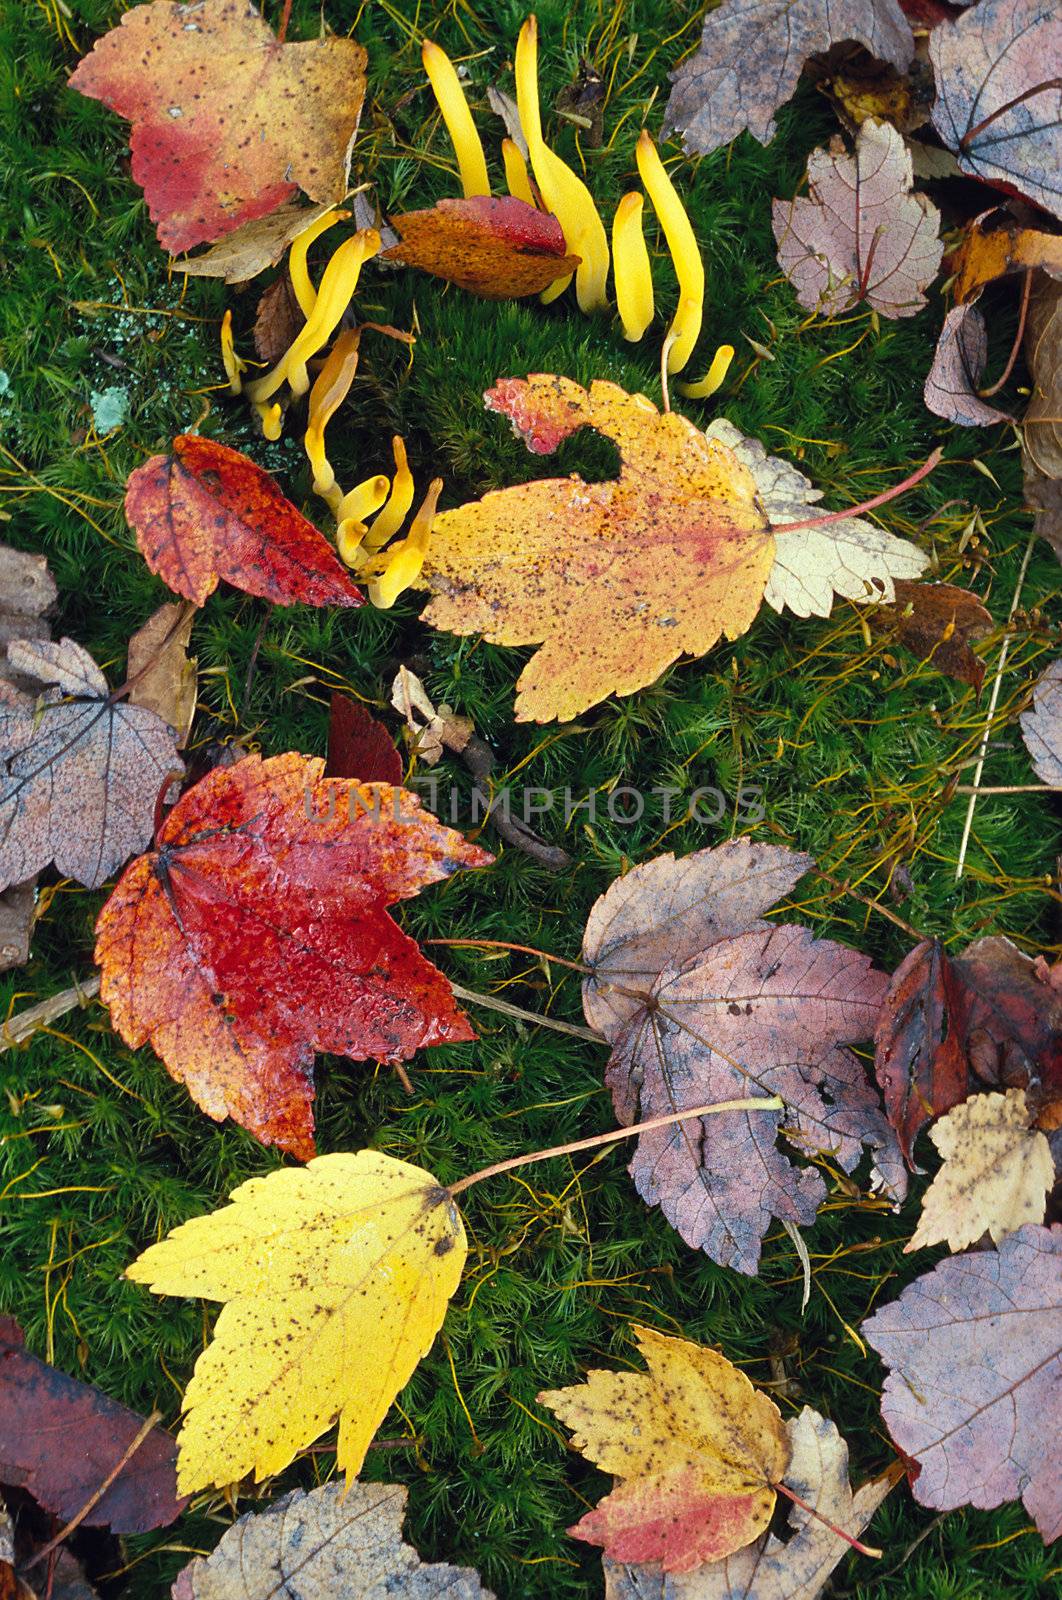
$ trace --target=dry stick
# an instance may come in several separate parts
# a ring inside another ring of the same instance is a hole
[[[813,869],[814,874],[842,893],[851,897],[868,908],[878,913],[889,920],[917,942],[923,942],[926,936],[904,919],[884,905],[863,894],[816,865]]]
[[[28,1571],[45,1559],[81,1524],[103,1497],[161,1419],[163,1413],[156,1411],[143,1422],[140,1429],[118,1462],[71,1520],[46,1544],[40,1549],[26,1565],[24,1570]]]
[[[771,524],[770,531],[774,534],[803,530],[858,516],[875,509],[899,496],[928,476],[940,462],[943,452],[938,446],[919,468],[894,487],[860,504],[841,511],[826,513],[793,523]]]
[[[0,1027],[0,1054],[21,1044],[30,1037],[79,1005],[83,1006],[99,994],[100,977],[94,974],[90,979],[66,989],[14,1016]]]
[[[534,947],[508,941],[488,939],[457,939],[433,938],[422,940],[423,944],[453,947],[480,948],[497,948],[535,956],[589,976],[593,974],[593,969],[585,964],[560,957]]]
[[[559,1146],[507,1159],[484,1168],[448,1186],[449,1195],[455,1196],[484,1179],[551,1158],[603,1146],[650,1131],[697,1117],[726,1112],[784,1110],[784,1102],[777,1096],[746,1098],[708,1104],[676,1112]]]
[[[1010,645],[1009,630],[1002,644],[999,661],[993,681],[984,734],[980,743],[959,852],[955,876],[957,882],[962,877],[980,783],[989,745],[996,708],[998,701],[1003,673]],[[1008,628],[1016,612],[1036,536],[1034,532],[1029,536],[1007,619]]]
[[[496,1011],[504,1015],[594,1043],[606,1043],[604,1036],[595,1030],[537,1014],[503,1000],[468,990],[455,983],[451,983],[452,992],[458,999]]]
[[[1061,792],[1058,786],[1045,784],[1026,784],[1021,785],[983,786],[979,788],[973,785],[959,785],[953,790],[954,794],[1008,795],[1026,793],[1057,793]]]

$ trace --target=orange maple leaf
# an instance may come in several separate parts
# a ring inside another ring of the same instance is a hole
[[[533,453],[547,454],[581,427],[590,426],[615,442],[621,453],[621,471],[615,480],[589,484],[579,477],[540,480],[496,492],[435,517],[424,577],[435,596],[423,616],[433,625],[458,634],[481,633],[491,642],[508,645],[541,644],[518,680],[517,720],[569,720],[613,693],[629,694],[651,683],[683,654],[702,655],[723,636],[733,640],[748,629],[757,613],[774,557],[774,540],[752,476],[728,447],[705,437],[691,422],[609,382],[595,381],[588,391],[567,378],[537,373],[525,379],[502,379],[484,396],[487,406],[508,416]]]

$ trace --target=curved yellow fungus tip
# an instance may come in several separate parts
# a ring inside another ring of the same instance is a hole
[[[705,277],[702,259],[688,215],[647,131],[643,130],[636,148],[636,156],[639,174],[662,227],[674,265],[679,287],[679,306],[668,333],[671,342],[667,360],[667,372],[674,373],[681,371],[688,361],[700,332],[703,315]]]
[[[421,573],[427,552],[431,529],[443,483],[442,478],[433,480],[405,538],[375,558],[369,571],[367,586],[370,601],[379,608],[388,609],[404,591],[415,584]],[[379,576],[371,575],[379,568]]]
[[[512,197],[531,205],[535,204],[534,194],[531,186],[525,159],[522,152],[515,141],[507,137],[503,139],[501,148],[507,189]]]
[[[325,430],[330,419],[349,393],[357,369],[360,341],[360,330],[342,330],[311,389],[304,445],[314,473],[313,488],[315,493],[338,504],[340,496],[335,487],[335,473],[328,459],[325,446]]]
[[[337,521],[363,521],[382,507],[387,499],[391,482],[385,474],[378,474],[360,483],[341,497],[336,510]]]
[[[445,52],[431,40],[425,40],[422,47],[422,60],[456,155],[465,198],[491,195],[484,152],[470,112],[458,74]]]
[[[346,565],[355,569],[364,564],[366,557],[362,544],[367,531],[366,524],[356,518],[350,518],[339,521],[337,528],[337,546],[339,555]]]
[[[531,14],[520,31],[515,56],[515,71],[518,111],[528,147],[531,165],[545,207],[557,217],[563,232],[568,253],[581,257],[575,277],[578,304],[585,313],[606,307],[606,285],[609,263],[609,248],[605,229],[586,184],[543,141],[537,80],[537,21]],[[545,304],[564,290],[567,280],[551,285],[542,298]]]
[[[635,342],[641,339],[654,316],[654,296],[650,264],[642,227],[643,198],[637,191],[623,196],[616,210],[612,231],[613,268],[617,306],[626,339]]]
[[[312,314],[316,300],[317,292],[309,276],[307,257],[309,248],[318,237],[341,220],[346,220],[351,215],[347,211],[332,209],[316,219],[294,238],[289,249],[288,270],[297,303],[304,316],[308,318]]]
[[[246,369],[247,364],[235,351],[232,329],[232,310],[225,310],[222,320],[220,331],[220,342],[223,365],[228,379],[231,393],[237,395],[241,393],[242,387],[241,375]]]
[[[715,355],[704,378],[696,383],[679,383],[675,386],[684,397],[698,399],[707,398],[716,392],[724,382],[735,355],[735,348],[727,343],[717,347]]]
[[[258,416],[263,436],[266,440],[274,442],[281,437],[283,412],[279,402],[272,404],[258,402],[253,405]]]
[[[393,440],[393,448],[396,470],[391,484],[389,497],[375,518],[364,544],[368,550],[375,551],[380,549],[397,534],[412,504],[414,492],[414,480],[409,469],[404,440],[396,435]]]
[[[333,254],[325,269],[312,312],[288,350],[271,372],[246,387],[253,402],[266,400],[287,380],[294,396],[305,394],[310,387],[306,363],[332,336],[356,289],[362,264],[380,250],[380,234],[374,229],[363,229],[344,241]]]

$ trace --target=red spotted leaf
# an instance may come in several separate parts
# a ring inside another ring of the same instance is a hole
[[[401,242],[383,253],[387,258],[451,281],[474,294],[493,299],[515,298],[537,294],[559,277],[571,274],[579,264],[579,257],[566,255],[564,236],[558,220],[516,198],[479,196],[467,199],[443,199],[432,208],[390,217]]]
[[[401,756],[386,727],[369,713],[363,705],[346,695],[334,691],[331,696],[326,777],[352,778],[362,782],[382,782],[400,786],[403,776],[403,764]]]
[[[324,778],[321,760],[291,753],[267,760],[250,755],[234,766],[215,769],[178,802],[159,831],[156,850],[137,859],[123,875],[97,923],[96,959],[102,970],[100,994],[120,1035],[135,1048],[148,1042],[203,1109],[218,1121],[229,1115],[261,1139],[305,1159],[313,1155],[312,1072],[315,1050],[397,1064],[425,1046],[474,1038],[446,980],[387,914],[387,907],[462,868],[484,865],[492,858],[422,810],[416,797],[387,785],[359,786],[348,780]]]
[[[174,591],[201,605],[222,579],[244,592],[281,604],[359,606],[364,600],[326,539],[283,495],[272,477],[240,452],[198,435],[181,435],[174,439],[171,454],[154,456],[131,474],[126,485],[125,511],[146,562]]]
[[[64,1523],[78,1513],[115,1469],[140,1432],[145,1419],[102,1393],[38,1359],[25,1349],[22,1332],[12,1317],[0,1317],[0,1483],[28,1491],[43,1509]],[[176,1442],[157,1426],[148,1434],[84,1520],[91,1526],[109,1526],[115,1534],[140,1533],[169,1525],[179,1515],[186,1502],[176,1496]]]
[[[211,241],[272,212],[302,189],[314,201],[337,203],[346,191],[350,154],[365,93],[365,50],[349,38],[326,37],[282,45],[248,0],[200,0],[195,5],[157,1],[132,8],[79,65],[69,83],[82,94],[101,101],[131,122],[132,177],[142,187],[162,245],[174,253]]]

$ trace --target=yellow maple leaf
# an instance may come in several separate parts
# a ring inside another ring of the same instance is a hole
[[[235,1481],[253,1471],[258,1480],[281,1471],[339,1417],[338,1465],[352,1480],[383,1417],[436,1336],[468,1255],[464,1226],[448,1192],[428,1172],[375,1151],[322,1155],[300,1168],[280,1170],[240,1185],[224,1208],[186,1223],[141,1255],[125,1274],[160,1294],[193,1295],[224,1302],[211,1342],[200,1357],[184,1398],[185,1416],[179,1442],[178,1479],[182,1493]]]
[[[701,1345],[636,1325],[633,1330],[648,1372],[591,1370],[585,1384],[537,1396],[574,1431],[573,1445],[622,1482],[569,1532],[601,1546],[612,1559],[628,1562],[658,1561],[665,1571],[686,1572],[706,1561],[719,1560],[752,1542],[768,1528],[776,1498],[775,1487],[787,1468],[791,1446],[777,1406],[722,1355]]]
[[[499,491],[435,517],[423,576],[435,596],[423,616],[432,625],[458,634],[481,633],[491,642],[508,645],[541,644],[518,681],[517,720],[569,720],[613,693],[630,694],[648,685],[683,654],[702,655],[723,636],[733,640],[747,630],[757,614],[774,558],[774,541],[751,474],[733,452],[675,413],[661,414],[650,401],[603,380],[586,390],[567,378],[540,373],[524,379],[502,379],[484,396],[488,407],[508,416],[533,453],[548,453],[584,425],[610,438],[620,450],[622,468],[615,480],[591,484],[578,477],[538,480]]]

